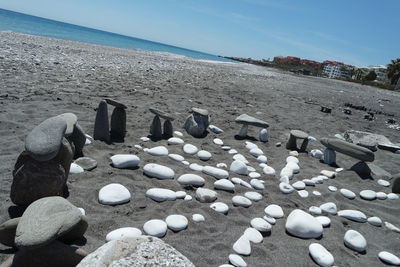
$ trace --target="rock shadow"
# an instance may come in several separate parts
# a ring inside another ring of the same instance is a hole
[[[11,219],[19,217],[21,217],[24,212],[28,206],[10,206],[8,209],[8,213]]]
[[[371,170],[369,166],[364,162],[360,161],[352,166],[350,169],[351,170],[355,172],[361,179],[366,180],[374,180],[372,176],[371,175]]]
[[[245,137],[244,137],[237,135],[236,135],[233,137],[237,140],[244,140],[259,141],[254,137],[246,135]]]

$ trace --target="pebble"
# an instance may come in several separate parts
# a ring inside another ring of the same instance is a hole
[[[184,199],[186,201],[191,201],[192,200],[192,196],[187,194]]]
[[[299,159],[296,157],[292,156],[288,156],[286,159],[286,163],[293,162],[297,164],[299,164]]]
[[[123,168],[134,168],[138,166],[140,162],[140,158],[135,155],[125,154],[118,154],[111,156],[111,158],[110,158],[114,167],[122,169]]]
[[[266,215],[265,216],[264,214],[263,219],[272,225],[274,225],[276,223],[276,219],[270,216]]]
[[[215,167],[220,168],[225,168],[226,170],[227,166],[225,163],[219,163],[215,165],[217,166]]]
[[[173,179],[175,175],[175,173],[171,168],[161,165],[153,163],[147,163],[143,168],[143,170],[144,174],[150,177],[160,179]]]
[[[97,166],[97,161],[88,157],[81,157],[77,159],[73,162],[83,168],[86,171],[90,171],[96,168]]]
[[[335,203],[331,202],[326,202],[328,203],[325,203],[321,205],[320,206],[320,210],[321,208],[322,212],[328,213],[334,215],[338,214],[337,213],[337,207]]]
[[[227,151],[231,150],[231,147],[229,146],[223,146],[220,148]]]
[[[285,194],[289,194],[293,192],[295,190],[291,185],[287,183],[282,182],[279,184],[279,188],[281,192]]]
[[[247,166],[248,171],[251,172],[256,172],[256,169],[251,166]]]
[[[182,137],[183,135],[184,134],[179,131],[174,131],[173,133],[175,136]]]
[[[378,184],[383,186],[388,187],[390,186],[390,182],[387,181],[382,179],[379,179],[377,182]]]
[[[373,216],[375,217],[369,217],[367,220],[369,224],[370,222],[370,224],[378,227],[382,226],[382,221],[379,217]]]
[[[315,182],[313,180],[309,179],[303,179],[302,181],[304,182],[306,186],[315,186]]]
[[[261,149],[257,148],[252,148],[249,152],[252,156],[257,157],[263,155],[264,153]]]
[[[246,229],[243,235],[248,238],[249,241],[255,243],[261,243],[263,241],[263,237],[261,233],[256,229],[251,227],[250,227]]]
[[[251,179],[250,182],[250,184],[254,189],[259,190],[264,190],[265,188],[265,187],[262,180],[256,179]]]
[[[304,190],[301,190],[297,191],[298,195],[303,198],[307,198],[309,195],[308,191]]]
[[[207,203],[215,201],[217,198],[217,194],[215,191],[205,188],[200,188],[202,187],[198,188],[197,187],[196,194],[196,198],[198,201]]]
[[[292,169],[288,167],[285,167],[281,170],[280,175],[281,179],[283,177],[287,177],[288,179],[292,179],[293,175],[293,169]]]
[[[321,215],[322,213],[322,212],[321,208],[320,208],[316,206],[312,206],[309,208],[309,212],[314,215]]]
[[[377,192],[376,195],[377,199],[382,200],[388,199],[387,198],[387,194],[383,192]]]
[[[69,174],[76,174],[83,173],[84,171],[84,169],[79,165],[73,162],[74,163],[71,163],[70,167]]]
[[[183,164],[187,166],[188,166],[191,164],[187,161],[185,160],[181,162]]]
[[[361,198],[367,200],[372,200],[376,199],[376,192],[375,192],[371,190],[363,190],[359,193]]]
[[[317,140],[315,137],[311,136],[309,136],[308,139],[309,142],[316,142]]]
[[[314,191],[316,190],[312,191],[312,193],[316,196],[321,196],[322,194],[318,191]]]
[[[241,154],[235,154],[233,157],[234,160],[238,160],[244,162],[246,164],[248,164],[249,163],[247,159]]]
[[[321,223],[315,218],[311,215],[299,209],[296,209],[291,212],[287,218],[285,226],[286,230],[291,234],[297,237],[309,239],[307,238],[317,238],[321,236],[323,232],[323,228]]]
[[[325,216],[316,216],[318,217],[314,217],[322,224],[323,227],[328,227],[330,225],[331,221],[329,217]]]
[[[151,199],[158,202],[169,201],[173,201],[177,199],[176,192],[175,192],[169,189],[159,188],[151,188],[147,190],[145,195]]]
[[[220,213],[227,214],[229,210],[229,208],[227,204],[220,202],[214,202],[216,203],[212,203],[210,206],[211,209],[215,210],[215,211]]]
[[[114,240],[121,240],[125,238],[131,238],[138,237],[142,235],[142,231],[137,228],[133,227],[124,227],[112,231],[107,234],[106,237],[106,241],[108,242]]]
[[[223,130],[218,127],[214,125],[209,125],[208,127],[210,130],[211,131],[216,134],[219,134],[224,132]]]
[[[250,223],[252,227],[259,231],[260,232],[270,232],[272,228],[271,224],[267,222],[267,221],[262,218],[253,218]]]
[[[232,179],[231,177],[231,181],[235,184],[241,184],[241,183],[243,180],[242,179],[237,177],[233,177]]]
[[[334,258],[330,252],[323,246],[317,243],[313,243],[309,245],[309,252],[314,261],[320,266],[324,267],[328,267],[333,265],[334,263]]]
[[[240,175],[246,175],[248,174],[248,170],[246,165],[243,161],[239,160],[235,160],[231,163],[230,167],[230,171]]]
[[[149,149],[145,149],[145,151],[149,154],[153,156],[167,156],[169,152],[168,153],[168,149],[164,146],[156,146],[158,147],[154,147]]]
[[[168,139],[168,144],[171,145],[176,145],[183,144],[184,142],[181,138],[177,137],[172,137]]]
[[[227,257],[229,258],[229,262],[233,264],[233,266],[240,267],[246,267],[247,265],[247,264],[243,259],[242,257],[236,254],[231,254]]]
[[[165,220],[166,223],[169,229],[176,232],[179,231],[186,229],[188,225],[188,220],[185,216],[176,214],[172,214],[174,215],[169,215]]]
[[[355,210],[340,210],[338,213],[339,216],[350,220],[363,223],[367,221],[367,217],[366,216],[363,212]]]
[[[399,199],[399,196],[394,193],[391,193],[387,194],[387,199],[391,200],[395,200]]]
[[[265,155],[261,155],[257,157],[257,162],[262,163],[267,163],[267,157]]]
[[[184,199],[186,197],[187,193],[184,191],[177,191],[175,192],[176,198],[177,199]]]
[[[314,149],[310,151],[310,155],[315,158],[318,159],[322,159],[323,157],[323,152],[320,150],[318,149]]]
[[[140,140],[144,142],[148,142],[150,139],[151,138],[145,137],[141,137]]]
[[[101,204],[108,205],[116,205],[125,203],[129,202],[131,198],[131,194],[127,188],[120,184],[114,183],[105,186],[101,188],[98,195],[99,201]]]
[[[300,154],[296,151],[290,151],[289,154],[291,156],[298,157],[299,155]]]
[[[235,149],[231,149],[227,152],[230,154],[236,154],[239,152]]]
[[[385,225],[388,229],[397,233],[400,233],[400,228],[397,227],[391,223],[387,222],[384,222]]]
[[[205,182],[205,179],[202,177],[198,175],[194,174],[182,174],[177,180],[179,184],[184,185],[201,186],[203,186]]]
[[[214,144],[222,146],[224,143],[220,138],[217,138],[213,139]]]
[[[198,152],[198,148],[195,146],[191,144],[185,144],[183,147],[184,154],[185,153],[191,155],[193,155],[197,153]]]
[[[259,167],[263,169],[269,166],[265,163],[259,163]]]
[[[233,250],[237,253],[241,255],[247,256],[251,254],[251,247],[250,242],[246,236],[242,235],[233,245]]]
[[[249,150],[254,149],[252,148],[257,148],[259,147],[255,144],[251,142],[247,141],[245,143],[245,147]]]
[[[261,194],[257,192],[246,192],[245,191],[244,196],[252,201],[256,201],[255,202],[259,201],[263,198]]]
[[[200,171],[200,173],[203,169],[203,166],[200,165],[196,163],[191,163],[193,164],[190,164],[189,168],[192,170],[196,171]]]
[[[193,214],[192,216],[192,220],[195,222],[203,222],[205,221],[205,217],[203,215],[199,214]]]
[[[320,174],[325,176],[329,178],[334,178],[336,176],[336,172],[327,170],[322,170],[320,173]]]
[[[234,196],[232,199],[232,201],[235,206],[239,206],[247,208],[251,206],[252,204],[252,203],[248,198],[241,196]]]
[[[325,181],[324,180],[321,176],[319,176],[315,177],[311,178],[311,179],[314,183],[315,184],[321,184]]]
[[[290,162],[286,164],[285,168],[289,168],[292,169],[293,174],[296,174],[300,172],[300,168],[298,164],[293,162]]]
[[[273,204],[269,205],[264,209],[265,214],[269,216],[277,219],[278,218],[282,218],[284,215],[284,213],[282,209],[279,205]]]
[[[391,265],[400,265],[400,258],[389,252],[385,251],[380,251],[378,255],[379,259],[380,259],[384,262]]]
[[[158,238],[164,237],[167,231],[167,223],[162,220],[157,219],[153,219],[148,221],[143,225],[143,229],[146,234],[151,236],[160,237]]]
[[[301,190],[305,189],[306,185],[303,181],[298,181],[294,183],[293,182],[292,187],[295,188],[297,190]]]
[[[337,187],[333,186],[328,186],[328,190],[330,190],[332,192],[336,192],[337,191]]]
[[[340,193],[345,197],[349,199],[354,199],[356,196],[357,195],[353,192],[347,189],[340,189]]]
[[[168,157],[176,161],[181,162],[185,160],[184,157],[178,154],[169,154]]]
[[[201,160],[206,161],[210,159],[211,159],[212,155],[211,153],[205,150],[201,150],[197,152],[197,155]]]
[[[216,189],[223,190],[227,191],[232,192],[235,190],[235,185],[230,181],[226,179],[222,179],[214,182],[214,188]]]
[[[281,142],[277,142],[275,145],[277,147],[279,147],[283,144]]]
[[[366,250],[367,246],[367,242],[365,238],[358,232],[354,230],[349,230],[345,233],[344,238],[344,242],[346,246],[358,252],[362,252]]]
[[[336,167],[335,172],[338,173],[344,170],[344,168],[337,168]]]
[[[254,172],[250,172],[249,175],[250,178],[257,178],[261,177],[261,174],[257,173],[259,172],[252,171]]]
[[[206,174],[210,175],[218,179],[225,179],[229,177],[229,173],[225,170],[211,166],[205,166],[204,168],[203,166],[202,172]]]

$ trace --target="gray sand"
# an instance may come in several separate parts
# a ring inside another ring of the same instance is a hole
[[[328,184],[357,192],[366,189],[390,193],[390,188],[383,188],[374,181],[361,179],[356,173],[348,171],[340,173],[337,177],[313,188],[307,187],[311,195],[304,200],[295,193],[286,196],[279,192],[277,179],[266,178],[266,189],[261,192],[265,198],[248,209],[233,207],[231,200],[233,194],[219,191],[219,199],[231,207],[227,216],[216,213],[205,204],[193,200],[157,203],[145,198],[144,192],[152,186],[183,190],[176,180],[162,181],[147,178],[141,171],[145,163],[156,162],[174,168],[177,176],[192,172],[189,168],[166,157],[153,157],[135,148],[135,144],[150,147],[167,144],[165,139],[156,143],[139,141],[141,136],[147,136],[152,115],[147,108],[155,107],[173,114],[178,119],[173,122],[175,129],[183,132],[182,125],[191,107],[205,108],[210,111],[213,123],[224,130],[218,137],[247,157],[251,165],[261,172],[255,159],[249,154],[243,142],[233,138],[240,128],[233,120],[243,112],[269,122],[270,141],[265,144],[255,141],[268,157],[269,163],[279,173],[289,152],[283,147],[275,147],[276,142],[286,143],[290,129],[300,129],[317,138],[331,136],[349,129],[375,132],[386,136],[395,143],[400,141],[399,131],[388,128],[385,122],[389,117],[377,114],[375,121],[370,122],[363,119],[364,112],[353,110],[353,115],[347,117],[342,111],[345,102],[395,114],[395,120],[400,120],[400,94],[345,82],[312,77],[299,76],[271,69],[244,64],[224,63],[211,63],[168,54],[118,49],[0,31],[0,195],[1,223],[17,213],[9,197],[13,166],[19,153],[23,150],[25,137],[32,128],[47,118],[66,112],[74,112],[85,131],[92,135],[96,107],[101,99],[109,97],[127,104],[127,136],[124,143],[107,144],[97,141],[84,148],[84,154],[97,160],[99,166],[92,171],[70,176],[68,182],[71,203],[86,210],[89,222],[84,249],[92,251],[104,243],[106,234],[113,229],[130,226],[141,228],[148,219],[163,219],[173,213],[186,215],[190,220],[188,229],[178,233],[169,232],[163,239],[184,254],[197,266],[217,266],[227,262],[233,244],[250,224],[251,217],[263,217],[265,207],[272,203],[282,205],[286,217],[294,207],[304,209],[330,201],[335,202],[339,209],[358,209],[370,216],[377,216],[400,227],[400,200],[347,200],[338,193],[327,191]],[[308,245],[313,242],[321,243],[332,253],[338,266],[377,266],[382,264],[376,256],[383,249],[400,254],[400,235],[382,227],[378,228],[365,223],[358,223],[330,215],[332,221],[331,228],[325,228],[322,240],[304,240],[286,235],[284,225],[286,219],[280,219],[261,244],[252,244],[252,254],[244,260],[251,266],[314,266],[308,252]],[[114,207],[100,205],[97,200],[98,189],[112,181],[125,185],[134,195],[130,203]],[[222,161],[229,166],[232,156],[211,142],[217,135],[211,133],[204,139],[196,139],[184,133],[183,140],[213,153],[214,158],[206,164],[214,165]],[[293,182],[318,175],[320,170],[332,168],[305,154],[300,154],[301,172],[294,177]],[[366,255],[355,253],[343,245],[343,234],[350,229],[357,230],[365,236],[369,246]],[[109,157],[117,153],[137,153],[142,160],[138,170],[120,170],[111,167]],[[400,171],[400,155],[378,150],[375,163],[393,174]],[[358,161],[338,153],[337,162],[340,167],[349,168]],[[334,108],[332,114],[321,113],[318,106],[305,102],[317,102]],[[201,213],[207,218],[205,223],[194,223],[191,219],[192,213]],[[214,178],[201,174],[206,180],[205,188],[213,188]],[[13,251],[1,246],[0,262]],[[183,154],[180,146],[169,146],[170,153]],[[318,142],[309,144],[309,149],[324,147]],[[248,133],[258,137],[257,128],[251,127]],[[244,187],[237,186],[237,195],[248,191]],[[323,195],[318,197],[311,194],[312,190],[319,190]],[[204,164],[197,159],[185,156],[188,161]],[[193,196],[194,191],[185,190]]]

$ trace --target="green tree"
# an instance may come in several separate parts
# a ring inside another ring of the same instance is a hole
[[[355,70],[353,74],[355,78],[355,80],[362,80],[364,78],[364,74],[365,75],[363,70],[359,68]]]
[[[387,75],[389,80],[392,85],[398,84],[400,80],[400,58],[393,60],[390,61],[392,62],[387,65]]]
[[[370,71],[364,78],[364,80],[369,81],[374,81],[376,79],[377,75],[375,72],[376,71]]]

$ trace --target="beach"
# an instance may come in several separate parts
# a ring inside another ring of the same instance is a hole
[[[24,138],[35,126],[50,117],[69,112],[77,115],[79,123],[87,134],[93,135],[96,108],[103,98],[112,98],[127,105],[127,134],[123,143],[107,144],[97,140],[83,149],[84,155],[96,159],[99,165],[95,170],[68,176],[69,202],[86,210],[89,226],[85,235],[86,241],[77,245],[90,252],[104,244],[106,234],[114,229],[131,226],[141,229],[144,223],[151,219],[163,219],[171,214],[183,214],[190,220],[187,230],[175,233],[169,230],[163,240],[178,250],[197,266],[217,266],[228,262],[228,255],[232,253],[232,245],[250,225],[251,218],[264,216],[265,206],[278,203],[283,209],[285,217],[277,220],[270,234],[259,244],[252,244],[252,253],[245,260],[249,266],[316,266],[309,255],[308,246],[314,242],[320,243],[333,254],[336,266],[379,266],[384,264],[376,257],[380,251],[387,250],[399,256],[400,246],[400,234],[386,228],[356,222],[337,216],[330,216],[331,224],[320,239],[302,239],[289,235],[285,230],[286,217],[294,209],[308,210],[310,206],[318,206],[327,202],[335,202],[339,210],[354,209],[364,212],[368,217],[375,216],[400,227],[400,200],[363,200],[357,195],[362,190],[368,189],[390,193],[392,188],[379,185],[376,180],[365,180],[352,171],[346,171],[358,161],[338,152],[337,165],[345,169],[334,178],[308,189],[310,196],[302,199],[297,193],[282,194],[278,188],[279,178],[261,177],[265,182],[265,189],[259,191],[264,198],[248,208],[232,206],[233,195],[241,195],[250,190],[238,185],[234,194],[218,190],[218,200],[227,204],[231,208],[226,216],[209,208],[209,204],[195,201],[193,189],[184,188],[176,182],[176,178],[185,173],[197,173],[206,179],[205,187],[212,189],[215,178],[192,170],[188,167],[167,157],[154,157],[134,146],[149,148],[161,145],[167,146],[170,153],[183,154],[182,146],[169,146],[166,140],[143,142],[140,138],[149,134],[149,127],[154,115],[147,109],[154,107],[172,114],[177,119],[173,121],[174,130],[184,132],[184,141],[212,153],[213,158],[204,163],[195,156],[184,155],[187,161],[204,165],[231,164],[232,156],[212,142],[217,137],[246,156],[252,166],[262,173],[255,158],[248,153],[243,140],[234,139],[241,126],[234,121],[238,115],[245,113],[268,122],[270,138],[266,143],[254,141],[268,158],[268,162],[279,174],[290,151],[285,148],[290,130],[299,129],[318,139],[341,134],[347,130],[365,131],[384,135],[394,143],[400,143],[399,131],[388,127],[387,120],[391,118],[400,121],[400,93],[324,78],[301,76],[273,69],[238,63],[201,61],[172,54],[121,49],[8,32],[0,32],[0,196],[1,222],[22,214],[10,200],[13,167],[19,154],[24,150]],[[183,124],[193,106],[209,110],[212,123],[225,131],[221,134],[210,133],[204,138],[194,138],[184,131]],[[121,183],[133,194],[130,203],[116,206],[101,205],[98,201],[99,189],[110,183]],[[305,153],[299,153],[301,172],[295,175],[293,181],[319,176],[320,170],[336,170]],[[145,192],[153,186],[185,191],[193,197],[192,201],[177,200],[158,203],[146,197]],[[400,173],[400,155],[379,149],[375,153],[375,164],[392,174]],[[343,236],[348,229],[358,230],[366,239],[369,245],[366,254],[355,253],[343,244]],[[159,163],[175,170],[175,180],[150,179],[142,173],[145,163]],[[110,164],[110,156],[122,153],[136,154],[140,157],[140,167],[134,170],[113,168]],[[364,120],[364,111],[352,109],[352,115],[343,114],[345,103],[363,106],[386,114],[376,114],[373,121]],[[350,189],[357,194],[354,200],[345,199],[339,192],[329,192],[328,185]],[[1,245],[0,262],[16,251]],[[195,212],[204,215],[205,222],[195,223],[190,218]],[[320,142],[310,142],[308,149],[324,149]],[[332,114],[320,112],[320,105],[332,107]],[[258,139],[258,128],[249,127],[249,134]],[[320,191],[321,196],[312,195],[313,190]]]

